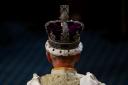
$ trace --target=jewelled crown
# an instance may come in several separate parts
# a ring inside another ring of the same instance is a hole
[[[51,47],[58,49],[72,49],[77,48],[80,42],[80,34],[83,29],[84,26],[83,23],[79,22],[80,21],[69,20],[69,5],[61,5],[60,8],[60,20],[50,21],[45,24],[45,26],[48,36],[48,43],[49,43]]]

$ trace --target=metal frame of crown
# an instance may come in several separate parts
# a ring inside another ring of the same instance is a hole
[[[47,22],[45,25],[46,30],[48,34],[48,39],[45,45],[46,50],[52,54],[58,56],[64,56],[75,55],[81,53],[81,52],[83,48],[82,42],[80,42],[80,34],[77,33],[74,37],[76,37],[76,40],[73,42],[65,42],[62,40],[68,41],[67,37],[61,37],[61,41],[57,42],[56,40],[55,42],[55,38],[54,34],[50,33],[50,35],[47,30],[47,27],[51,24],[58,22],[60,22],[63,30],[63,33],[61,33],[61,36],[65,35],[63,36],[66,36],[67,35],[68,37],[68,29],[66,29],[66,26],[68,22],[71,22],[79,24],[82,28],[83,31],[84,25],[84,24],[78,21],[70,20],[68,20],[69,9],[69,5],[61,5],[60,8],[60,14],[61,12],[60,20],[56,20]]]

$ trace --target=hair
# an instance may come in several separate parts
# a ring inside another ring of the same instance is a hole
[[[64,56],[60,56],[52,55],[51,53],[47,52],[46,51],[47,58],[50,63],[52,62],[52,58],[53,59],[66,60],[74,61],[74,60],[78,61],[80,57],[80,53],[75,55]]]

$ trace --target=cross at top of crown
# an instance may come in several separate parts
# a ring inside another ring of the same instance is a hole
[[[60,19],[62,22],[68,20],[69,18],[69,5],[60,5]]]

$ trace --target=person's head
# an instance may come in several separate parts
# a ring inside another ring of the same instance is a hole
[[[80,42],[78,46],[73,49],[60,49],[62,48],[59,49],[55,48],[52,46],[51,45],[48,40],[45,45],[47,58],[50,63],[53,63],[51,64],[55,67],[74,67],[75,63],[79,61],[80,55],[83,49],[83,44]]]

